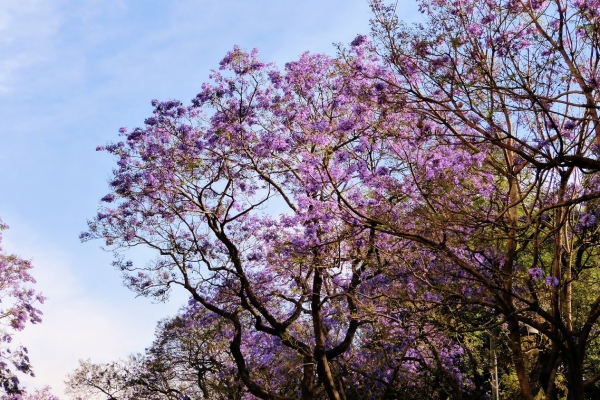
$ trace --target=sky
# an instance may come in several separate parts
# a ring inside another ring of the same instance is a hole
[[[188,104],[228,50],[237,45],[246,50],[258,48],[263,60],[282,66],[306,51],[335,54],[333,43],[349,43],[358,34],[368,33],[370,12],[366,0],[23,0],[0,0],[0,218],[12,228],[4,233],[3,248],[33,262],[36,286],[48,299],[42,307],[44,323],[28,327],[14,339],[28,347],[36,376],[21,380],[30,388],[50,385],[56,395],[63,397],[64,379],[77,365],[79,359],[107,362],[134,352],[141,352],[151,343],[156,322],[174,313],[187,299],[183,292],[175,292],[169,302],[157,304],[136,296],[123,286],[119,273],[111,267],[112,254],[102,251],[100,242],[80,243],[78,236],[86,227],[86,220],[94,216],[101,197],[108,193],[107,181],[114,163],[108,154],[95,152],[96,146],[116,139],[119,127],[138,127],[151,112],[150,99],[178,99]],[[417,19],[416,7],[411,0],[400,0],[399,16],[406,21]]]

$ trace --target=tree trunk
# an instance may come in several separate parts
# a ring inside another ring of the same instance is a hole
[[[323,280],[319,265],[315,265],[313,280],[313,290],[311,302],[311,310],[315,342],[314,357],[317,364],[317,372],[320,379],[324,385],[327,394],[330,400],[342,400],[335,386],[335,383],[325,351],[325,333],[322,321],[320,292],[321,294]]]

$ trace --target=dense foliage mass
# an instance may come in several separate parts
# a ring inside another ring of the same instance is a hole
[[[238,48],[229,52],[189,107],[178,101],[153,101],[154,113],[141,128],[121,129],[122,141],[100,147],[118,158],[110,192],[82,239],[102,238],[116,253],[115,265],[123,271],[127,285],[137,293],[162,299],[177,285],[190,292],[191,302],[181,315],[160,325],[154,345],[145,354],[104,366],[85,361],[69,380],[72,392],[122,399],[238,398],[242,399],[485,398],[502,391],[503,398],[585,399],[600,394],[600,308],[598,250],[599,186],[600,4],[595,0],[421,0],[424,24],[410,27],[401,24],[393,7],[373,0],[373,39],[360,35],[336,57],[307,53],[281,70]],[[124,259],[119,251],[143,245],[157,252],[156,260],[140,266]]]
[[[35,307],[36,303],[43,303],[44,297],[27,286],[35,282],[34,278],[30,275],[31,263],[12,254],[8,254],[0,247],[0,384],[1,390],[4,394],[2,399],[15,400],[25,399],[23,390],[20,386],[18,376],[12,371],[16,371],[33,376],[32,367],[28,355],[27,348],[20,346],[15,348],[10,346],[14,333],[23,329],[28,322],[33,324],[41,322],[41,311]],[[9,227],[0,220],[0,246],[2,240],[2,231]]]

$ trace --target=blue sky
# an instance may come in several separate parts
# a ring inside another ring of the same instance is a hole
[[[52,385],[55,394],[62,395],[64,375],[74,369],[79,358],[103,362],[142,350],[151,342],[156,321],[174,313],[185,298],[184,293],[176,293],[168,304],[153,304],[147,299],[137,298],[122,285],[119,275],[110,265],[112,255],[102,252],[99,242],[80,244],[78,236],[95,213],[99,198],[107,193],[107,182],[113,163],[107,153],[95,153],[95,146],[116,139],[119,126],[139,126],[151,112],[150,99],[179,99],[188,104],[226,52],[236,45],[248,50],[257,47],[263,59],[282,65],[305,51],[335,53],[334,42],[349,43],[358,33],[368,33],[370,15],[366,0],[219,0],[2,0],[0,6],[0,216],[11,228],[4,236],[7,250],[33,260],[39,289],[47,295],[43,324],[26,329],[18,338],[30,351],[37,378],[24,380],[30,386]],[[400,5],[400,17],[409,21],[417,16],[412,0]]]

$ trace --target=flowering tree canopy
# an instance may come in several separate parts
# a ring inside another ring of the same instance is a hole
[[[597,393],[596,383],[600,377],[595,355],[597,343],[600,296],[587,288],[597,285],[598,152],[600,136],[598,109],[600,72],[598,68],[599,22],[598,3],[593,1],[421,1],[420,6],[427,22],[422,31],[412,30],[399,24],[392,7],[374,1],[374,34],[378,40],[377,50],[383,54],[394,73],[390,98],[419,117],[422,127],[441,139],[455,141],[473,154],[484,154],[486,168],[494,175],[492,192],[478,191],[485,201],[454,185],[465,197],[459,204],[468,204],[469,212],[453,210],[456,204],[428,202],[430,214],[447,216],[427,233],[406,229],[402,219],[379,220],[397,235],[406,238],[416,234],[420,243],[431,249],[437,248],[447,261],[453,263],[487,294],[476,303],[503,317],[522,397],[530,399],[540,392],[550,399],[557,395],[557,374],[568,381],[568,398],[581,399],[585,393]],[[527,339],[521,333],[522,324],[536,328],[546,343],[537,346],[538,359],[530,359]],[[473,298],[461,289],[462,302],[471,303]]]
[[[281,70],[236,47],[229,52],[189,107],[176,100],[153,101],[154,112],[141,127],[120,132],[124,140],[99,147],[118,158],[110,191],[82,239],[102,238],[116,252],[115,265],[123,271],[127,285],[140,294],[164,299],[172,287],[181,286],[193,299],[177,338],[198,336],[197,320],[214,338],[214,370],[236,375],[244,398],[282,399],[405,398],[481,398],[499,383],[491,377],[490,342],[508,351],[499,356],[504,388],[527,400],[535,397],[583,399],[600,391],[599,326],[600,309],[598,251],[599,176],[598,67],[599,34],[597,5],[592,1],[464,0],[419,2],[426,22],[417,28],[401,25],[393,7],[373,0],[373,40],[361,35],[335,57],[307,53]],[[157,252],[157,259],[141,266],[126,260],[120,251],[143,245]],[[184,396],[196,397],[205,383],[192,389],[180,381],[168,381]],[[90,364],[79,370],[90,382],[105,373]],[[213,385],[202,394],[209,399],[221,389]]]
[[[25,347],[10,348],[8,344],[12,342],[14,332],[23,330],[27,322],[34,324],[41,322],[41,311],[34,307],[37,303],[43,303],[44,297],[27,286],[35,281],[29,272],[32,267],[29,261],[20,258],[14,255],[6,254],[1,247],[2,231],[9,227],[0,220],[0,343],[0,384],[5,394],[9,396],[20,396],[23,392],[19,385],[19,380],[11,368],[10,364],[18,371],[33,376],[32,367]]]

